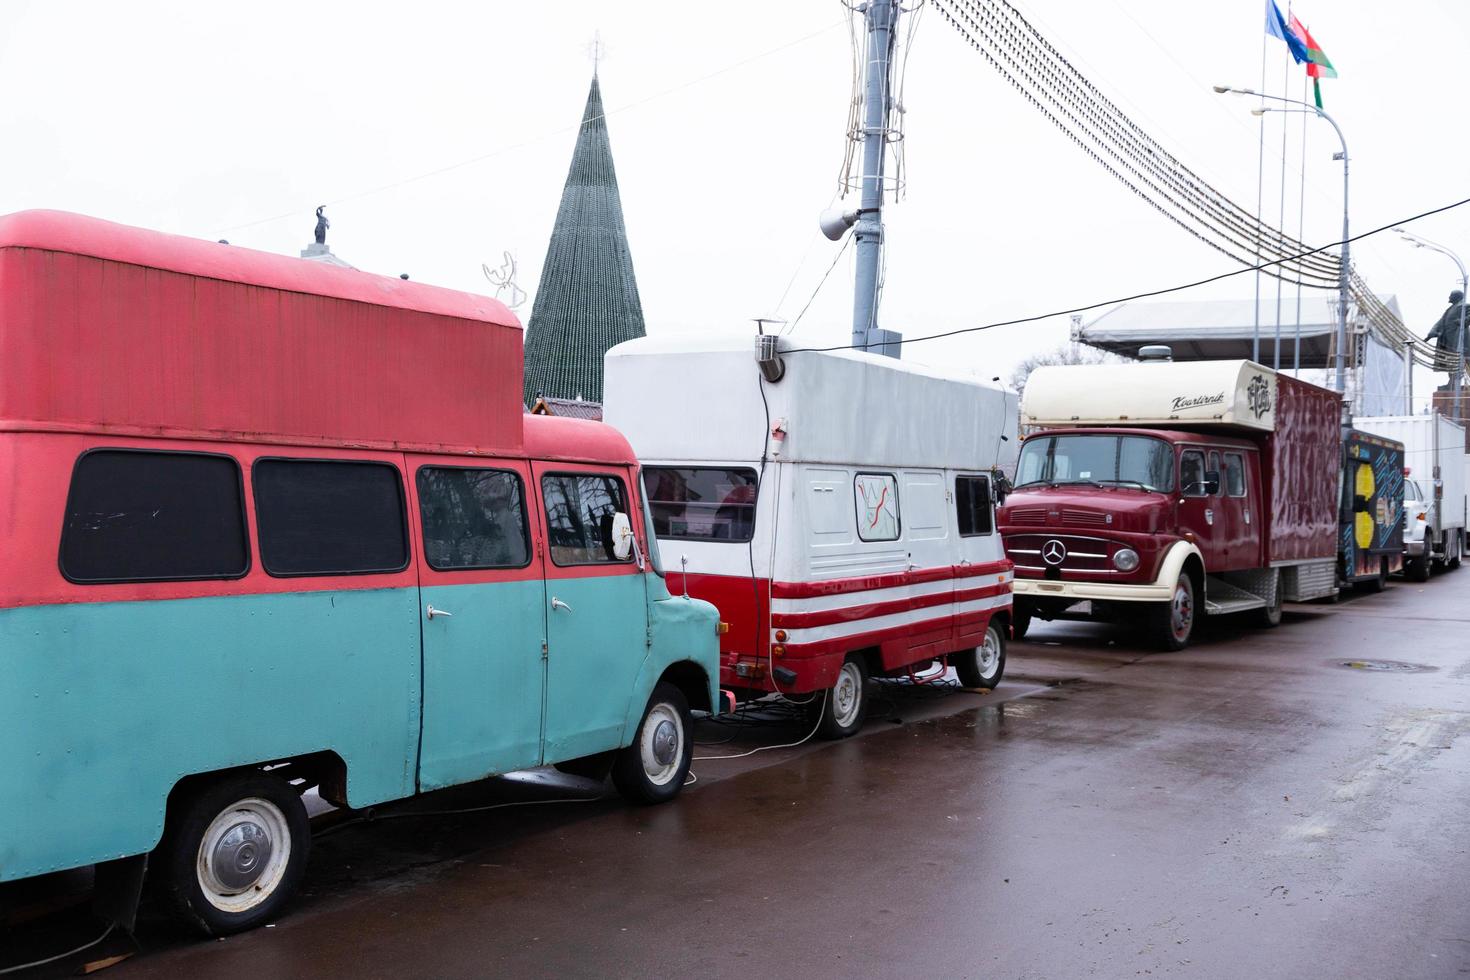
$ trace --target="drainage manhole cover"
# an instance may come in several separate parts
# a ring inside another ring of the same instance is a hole
[[[1352,669],[1385,672],[1431,672],[1438,669],[1432,666],[1395,661],[1379,660],[1349,660],[1347,661],[1334,661],[1335,664]]]

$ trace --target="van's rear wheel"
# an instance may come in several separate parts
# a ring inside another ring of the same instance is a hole
[[[953,655],[951,659],[961,685],[967,688],[994,689],[1003,675],[1005,660],[1005,642],[1002,632],[993,621],[988,627],[982,644],[975,648]]]
[[[1430,577],[1430,565],[1428,556],[1415,556],[1404,559],[1404,573],[1406,578],[1411,581],[1420,583],[1428,581]]]
[[[310,842],[307,812],[296,789],[277,777],[258,773],[223,779],[204,786],[172,806],[165,832],[157,852],[164,891],[180,916],[210,936],[224,936],[254,928],[275,917],[287,903],[303,878]]]
[[[1256,610],[1255,615],[1256,625],[1263,628],[1273,628],[1280,624],[1282,616],[1282,586],[1281,577],[1279,571],[1275,573],[1272,589],[1272,600],[1266,607]]]
[[[687,777],[692,758],[692,721],[687,701],[682,692],[671,684],[660,682],[653,691],[632,743],[620,752],[612,770],[614,785],[630,803],[649,805],[668,801],[679,793]]]
[[[820,701],[820,717],[816,732],[824,739],[835,740],[849,737],[862,727],[867,708],[868,673],[861,658],[854,656],[845,661],[839,670],[836,681]]]
[[[1184,649],[1189,643],[1196,620],[1195,592],[1192,579],[1187,572],[1181,572],[1174,588],[1172,599],[1168,602],[1156,603],[1150,611],[1150,631],[1156,643],[1165,651],[1176,651]]]

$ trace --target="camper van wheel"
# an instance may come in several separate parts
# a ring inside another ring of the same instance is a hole
[[[823,739],[834,740],[848,737],[861,728],[866,713],[868,672],[861,658],[855,655],[849,657],[840,668],[835,683],[818,701],[821,713],[817,728],[818,733]]]
[[[1187,572],[1181,572],[1175,586],[1172,601],[1154,604],[1150,610],[1150,630],[1161,648],[1168,651],[1183,650],[1188,644],[1195,624],[1196,614],[1195,596],[1193,580]]]
[[[1005,643],[1003,633],[993,621],[988,627],[982,645],[976,648],[956,654],[950,658],[962,687],[990,689],[995,688],[1003,675],[1005,660]]]
[[[258,772],[207,783],[173,803],[157,853],[163,888],[180,917],[209,935],[224,936],[254,928],[277,916],[296,889],[304,873],[310,842],[308,817],[298,792],[284,780]]]
[[[620,752],[612,770],[614,784],[625,799],[634,804],[648,805],[666,802],[678,794],[684,783],[691,763],[693,743],[691,737],[692,721],[687,700],[682,692],[671,684],[660,682],[654,689],[631,745]]]

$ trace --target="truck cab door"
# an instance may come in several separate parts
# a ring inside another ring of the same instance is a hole
[[[1191,448],[1181,451],[1180,466],[1178,519],[1181,533],[1189,532],[1200,550],[1208,572],[1214,572],[1220,563],[1223,550],[1220,539],[1223,526],[1217,497],[1211,493],[1206,481],[1207,460],[1205,451]]]
[[[611,534],[615,514],[626,514],[636,527],[642,522],[629,491],[634,475],[624,466],[534,462],[531,467],[541,505],[545,542],[547,672],[543,760],[549,764],[619,748],[632,694],[650,646],[645,576],[633,558],[617,559]]]

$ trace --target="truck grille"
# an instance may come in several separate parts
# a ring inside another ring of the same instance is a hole
[[[1102,527],[1109,525],[1108,515],[1101,512],[1088,511],[1072,509],[1062,509],[1062,520],[1064,524],[1076,526]]]
[[[1058,568],[1064,571],[1114,573],[1110,557],[1116,545],[1105,539],[1068,534],[1030,533],[1009,536],[1006,541],[1007,556],[1019,567],[1036,570]],[[1050,542],[1059,542],[1067,553],[1059,565],[1047,562],[1044,556]]]

